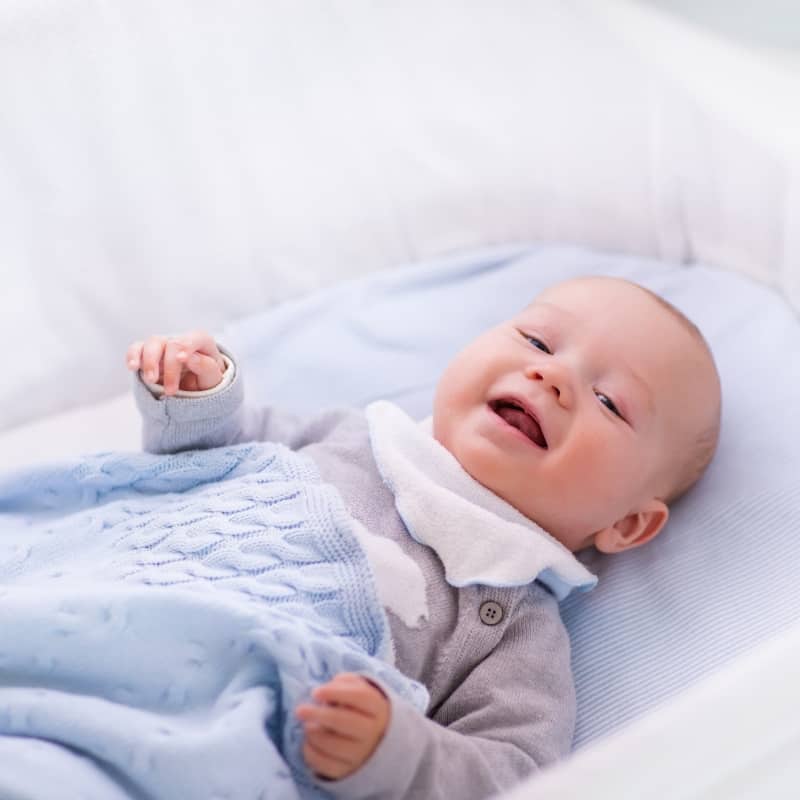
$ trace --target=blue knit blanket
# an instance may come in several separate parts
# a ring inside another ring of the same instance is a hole
[[[301,729],[292,711],[315,687],[341,671],[359,671],[376,677],[424,710],[426,692],[379,658],[388,647],[388,625],[374,589],[372,574],[337,491],[321,482],[311,461],[278,445],[260,443],[173,455],[101,454],[68,464],[12,474],[0,480],[0,797],[127,799],[224,798],[228,800],[323,797],[303,764]]]

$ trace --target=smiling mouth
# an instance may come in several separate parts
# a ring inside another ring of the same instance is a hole
[[[519,403],[512,399],[505,398],[491,401],[489,405],[493,412],[503,419],[506,423],[518,430],[539,447],[547,449],[548,445],[540,425],[530,412]]]

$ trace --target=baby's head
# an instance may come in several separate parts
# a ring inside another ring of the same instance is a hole
[[[582,278],[561,283],[546,290],[518,315],[481,335],[454,358],[439,380],[434,404],[433,433],[472,477],[518,509],[574,552],[592,544],[604,552],[618,552],[647,542],[661,530],[668,517],[668,505],[698,479],[713,456],[718,438],[721,400],[719,379],[710,350],[696,327],[667,302],[638,285],[617,278]]]

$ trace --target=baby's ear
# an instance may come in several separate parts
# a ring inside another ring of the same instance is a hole
[[[668,506],[660,500],[654,499],[645,504],[642,508],[629,514],[612,525],[596,533],[594,537],[594,546],[600,551],[606,553],[618,553],[644,544],[652,539],[662,530],[669,516]]]

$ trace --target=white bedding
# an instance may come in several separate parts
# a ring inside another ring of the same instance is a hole
[[[479,332],[517,311],[521,302],[552,282],[580,274],[611,274],[635,279],[666,296],[700,325],[713,349],[721,372],[724,397],[722,435],[717,458],[699,486],[673,507],[667,532],[648,547],[609,559],[590,552],[583,554],[601,581],[593,592],[566,600],[561,609],[570,634],[579,708],[575,744],[579,747],[620,727],[798,620],[796,578],[800,565],[794,520],[800,515],[800,459],[794,443],[800,430],[794,410],[800,403],[800,368],[783,354],[800,351],[800,324],[776,293],[734,274],[566,247],[539,246],[485,249],[435,263],[414,265],[325,291],[230,326],[220,340],[236,354],[252,403],[267,403],[304,414],[343,404],[361,406],[378,397],[390,398],[418,418],[430,413],[433,386],[452,353]],[[113,427],[113,407],[66,416],[72,447],[112,449],[137,429],[130,403],[119,402],[120,421]],[[99,416],[101,429],[93,430],[94,416]]]
[[[508,800],[575,800],[586,797],[596,800],[796,800],[800,783],[800,716],[796,713],[800,703],[800,624],[695,686],[633,725],[599,741],[549,771],[503,796]]]
[[[556,771],[546,784],[553,797],[569,797],[590,783],[600,798],[652,796],[653,756],[640,753],[661,736],[672,763],[681,765],[678,783],[664,797],[693,797],[698,786],[715,786],[743,777],[728,770],[727,747],[749,759],[744,775],[765,786],[762,774],[775,759],[786,758],[769,777],[774,787],[799,756],[791,692],[780,712],[769,711],[770,735],[759,732],[766,719],[752,710],[776,700],[761,690],[741,709],[748,727],[735,729],[717,707],[721,685],[754,692],[752,665],[717,681],[713,671],[754,645],[767,653],[765,669],[779,673],[769,688],[795,684],[796,660],[775,660],[763,639],[797,617],[796,560],[792,544],[796,535],[798,455],[793,445],[800,372],[780,355],[800,348],[800,326],[774,294],[735,276],[565,248],[511,248],[478,252],[438,264],[416,266],[318,294],[230,328],[221,338],[238,354],[254,402],[271,401],[302,412],[339,402],[361,403],[384,392],[419,417],[428,411],[433,383],[448,354],[473,333],[517,308],[522,294],[561,277],[596,271],[635,278],[668,296],[702,325],[718,357],[726,400],[719,457],[701,485],[675,508],[668,532],[647,549],[593,564],[601,583],[590,596],[565,605],[565,620],[571,632],[579,705],[577,744],[598,755],[577,758],[578,769]],[[100,406],[82,408],[0,436],[0,449],[26,463],[93,450],[138,448],[138,417],[128,394]],[[674,700],[610,739],[602,737],[670,696]],[[711,680],[689,689],[690,697],[676,693],[710,671]],[[701,747],[687,747],[701,731],[712,738]],[[636,752],[623,771],[619,753]]]
[[[117,363],[128,341],[148,333],[199,326],[211,329],[290,296],[384,267],[417,261],[444,252],[509,241],[558,241],[743,270],[799,296],[792,267],[800,249],[791,221],[798,217],[798,178],[773,149],[702,103],[679,81],[607,11],[630,3],[550,0],[463,5],[459,0],[376,5],[362,0],[281,3],[256,0],[193,2],[186,0],[41,0],[0,4],[0,220],[0,341],[14,343],[5,356],[9,380],[0,383],[0,428],[118,394],[126,387]],[[650,31],[660,57],[671,41],[676,63],[683,59],[681,38]]]
[[[4,468],[29,466],[40,463],[68,458],[85,453],[113,450],[140,450],[140,419],[130,391],[101,402],[84,405],[15,427],[0,434],[0,452],[2,459],[0,466]]]

